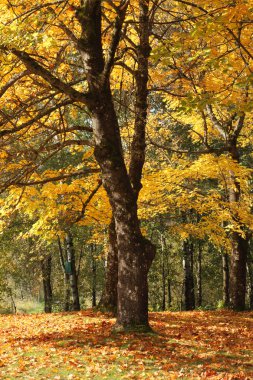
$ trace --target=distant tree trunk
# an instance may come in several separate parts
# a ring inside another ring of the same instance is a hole
[[[171,308],[172,304],[172,300],[171,289],[171,282],[170,278],[168,278],[167,283],[167,290],[168,308]]]
[[[15,301],[13,295],[12,289],[10,288],[9,287],[8,291],[11,301],[11,306],[13,314],[16,314],[17,313],[17,309]]]
[[[165,250],[164,243],[164,238],[162,234],[161,237],[161,261],[162,279],[162,301],[161,310],[164,311],[166,310],[166,277],[165,260],[165,255],[164,248]]]
[[[236,232],[234,232],[231,239],[233,244],[232,249],[231,259],[230,282],[230,299],[231,307],[235,310],[241,311],[246,309],[245,308],[246,284],[246,270],[247,252],[247,248],[248,242],[244,239]]]
[[[203,250],[202,249],[202,245],[200,241],[198,242],[198,246],[197,265],[197,306],[200,307],[202,306],[202,254]]]
[[[63,308],[65,312],[70,311],[71,307],[70,302],[70,275],[67,273],[65,263],[66,263],[66,259],[64,256],[64,255],[60,239],[58,236],[58,243],[59,251],[60,261],[64,276],[64,303]]]
[[[194,281],[193,270],[193,243],[188,240],[186,240],[183,244],[183,258],[184,280],[183,284],[184,288],[184,306],[185,310],[193,310],[195,307]]]
[[[117,238],[115,228],[114,218],[112,218],[109,227],[109,245],[107,258],[106,275],[105,284],[103,292],[98,307],[103,310],[112,312],[116,315],[117,305],[117,294],[118,272],[118,259]]]
[[[249,253],[247,261],[248,278],[249,280],[249,309],[252,310],[253,310],[253,258],[251,254]]]
[[[222,263],[223,281],[223,303],[225,307],[228,307],[229,305],[229,298],[230,300],[229,293],[229,256],[227,253],[223,253],[225,254],[222,254]]]
[[[97,263],[95,257],[95,247],[93,243],[91,246],[91,251],[92,269],[92,307],[96,307],[97,303]]]
[[[248,240],[243,238],[240,232],[233,230],[230,235],[231,246],[230,275],[230,305],[233,310],[245,310],[246,283],[246,266],[248,246]],[[240,153],[237,146],[238,139],[244,126],[245,117],[245,113],[241,112],[237,114],[232,114],[229,120],[225,123],[217,117],[213,110],[211,105],[207,105],[206,108],[207,113],[213,125],[224,141],[224,146],[232,159],[239,164],[240,160]],[[235,205],[239,203],[241,195],[240,181],[236,177],[235,173],[231,170],[229,171],[230,179],[230,186],[228,190],[228,199],[230,203]],[[240,217],[236,213],[232,216],[236,225],[240,221]]]
[[[75,252],[73,244],[73,238],[71,232],[68,232],[65,239],[66,244],[67,260],[68,265],[69,263],[70,269],[69,277],[70,279],[70,284],[72,299],[73,310],[75,311],[79,311],[80,309],[79,295],[78,286],[78,281],[76,269],[75,258]]]
[[[230,272],[230,305],[233,310],[245,310],[246,284],[246,266],[248,250],[248,239],[244,239],[238,231],[232,231],[230,237],[232,249],[231,249]],[[229,192],[229,203],[236,203],[240,201],[241,193],[240,183],[239,182],[232,171],[230,173],[231,179],[233,186],[230,187]],[[239,162],[240,155],[236,145],[236,140],[230,144],[230,149],[231,157],[237,162]],[[244,115],[241,116],[242,124],[244,119]],[[237,214],[233,217],[237,218]]]
[[[44,298],[44,310],[47,314],[52,312],[52,295],[51,276],[52,260],[52,256],[48,254],[41,262],[42,278],[43,282]]]

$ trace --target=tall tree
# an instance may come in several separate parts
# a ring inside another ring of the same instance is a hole
[[[82,70],[85,75],[88,89],[86,93],[79,91],[51,72],[24,49],[20,50],[7,43],[1,47],[6,53],[10,52],[25,65],[29,72],[43,79],[56,91],[64,94],[73,101],[82,103],[87,107],[91,115],[93,128],[95,149],[94,154],[101,171],[103,185],[106,190],[113,212],[117,237],[118,255],[118,286],[117,327],[125,329],[137,326],[148,328],[148,294],[147,275],[155,253],[154,247],[149,240],[143,237],[137,213],[137,199],[128,174],[124,160],[118,121],[114,105],[110,82],[111,72],[119,42],[128,5],[128,1],[122,0],[118,6],[113,5],[114,21],[114,28],[106,60],[104,56],[103,48],[102,15],[102,5],[100,0],[83,0],[76,9],[75,15],[80,27],[80,37],[76,38],[67,27],[62,26],[68,36],[72,38],[80,55],[82,66]],[[146,7],[146,0],[140,2]]]
[[[134,131],[130,151],[129,175],[136,200],[137,202],[139,193],[142,187],[141,181],[143,168],[145,160],[146,136],[147,113],[148,105],[148,71],[149,57],[151,49],[149,39],[151,28],[151,21],[149,15],[149,0],[138,1],[139,9],[139,16],[137,29],[136,31],[139,39],[137,47],[133,43],[136,57],[136,70],[130,73],[134,75],[135,85],[134,123]],[[118,265],[118,250],[116,237],[114,216],[113,215],[109,228],[109,248],[107,260],[107,269],[105,287],[104,292],[100,301],[100,307],[111,311],[116,310],[117,300]]]

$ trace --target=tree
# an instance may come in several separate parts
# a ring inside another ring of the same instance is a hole
[[[111,72],[119,42],[128,5],[128,1],[121,1],[118,6],[112,6],[114,31],[108,49],[108,56],[104,60],[102,34],[102,6],[100,0],[86,1],[81,2],[80,6],[76,7],[75,15],[80,27],[80,38],[75,37],[68,27],[62,27],[66,34],[71,37],[77,49],[88,89],[86,93],[79,91],[59,77],[53,74],[43,66],[39,59],[34,59],[31,53],[26,51],[26,46],[21,50],[6,41],[1,47],[2,51],[11,53],[25,66],[29,72],[46,82],[57,92],[63,93],[72,102],[79,102],[87,107],[92,118],[95,148],[94,154],[100,168],[103,184],[108,196],[113,212],[117,237],[119,267],[118,274],[118,303],[117,324],[120,329],[140,325],[148,328],[148,298],[147,275],[154,256],[154,246],[142,235],[137,214],[137,200],[124,161],[118,121],[113,102],[113,97],[110,82]],[[15,127],[10,131],[4,132],[8,135],[15,132]],[[53,9],[53,13],[57,13],[58,9]],[[146,1],[139,1],[145,6]],[[32,14],[34,9],[29,7]],[[52,13],[52,7],[48,10]]]
[[[252,93],[250,89],[252,74],[252,48],[249,42],[249,36],[252,31],[252,27],[250,22],[251,2],[225,2],[222,8],[216,3],[199,1],[187,2],[178,0],[177,5],[177,27],[171,26],[173,37],[166,40],[168,30],[163,39],[158,35],[159,45],[156,59],[162,66],[162,61],[159,49],[163,50],[164,58],[170,74],[163,76],[161,86],[156,86],[155,90],[164,92],[164,97],[175,111],[174,118],[192,124],[192,133],[204,149],[198,149],[195,154],[211,153],[218,156],[223,154],[236,163],[246,162],[243,150],[249,142],[249,121],[252,110]],[[230,282],[230,302],[233,309],[241,310],[245,308],[246,274],[246,263],[248,239],[247,234],[249,226],[243,220],[238,209],[243,196],[240,181],[232,170],[228,170],[226,200],[231,211],[231,217],[230,226],[226,226],[227,232],[230,228],[231,259]],[[174,2],[167,7],[167,13],[173,20]],[[246,136],[246,142],[242,142],[242,133]]]

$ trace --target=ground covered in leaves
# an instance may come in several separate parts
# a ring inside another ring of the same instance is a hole
[[[0,316],[0,379],[53,379],[57,380],[84,379],[222,379],[230,380],[253,379],[253,313],[235,313],[226,311],[206,312],[177,312],[151,313],[150,318],[152,327],[157,334],[149,335],[137,334],[111,334],[111,328],[115,320],[106,315],[89,311],[74,313]]]

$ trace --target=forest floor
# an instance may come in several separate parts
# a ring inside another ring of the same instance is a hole
[[[89,310],[75,313],[36,314],[26,315],[0,315],[0,379],[49,379],[60,380],[93,379],[169,379],[223,379],[228,380],[253,379],[253,312],[237,313],[226,311],[167,312],[150,313],[150,323],[156,334],[145,335],[141,334],[112,334],[110,330],[115,320],[106,315]]]

